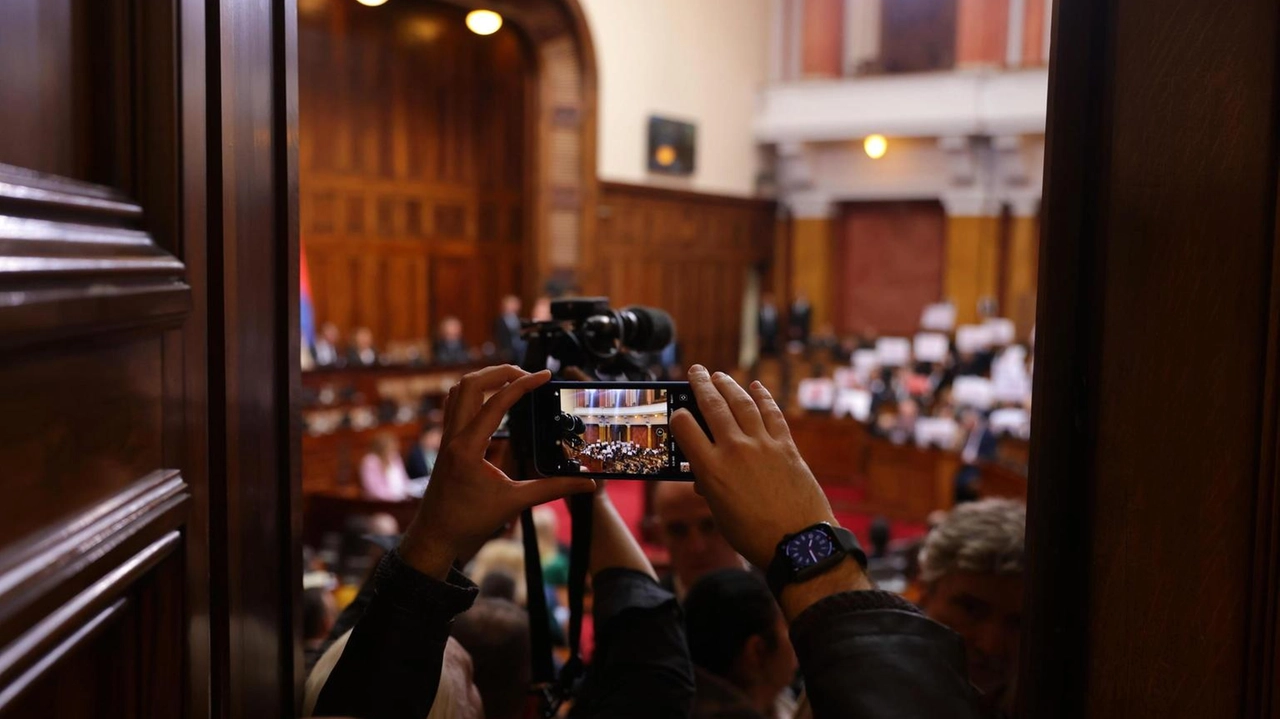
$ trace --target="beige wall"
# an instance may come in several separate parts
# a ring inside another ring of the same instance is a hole
[[[580,0],[589,24],[596,51],[599,74],[599,131],[598,170],[600,179],[738,195],[753,195],[759,160],[752,129],[756,111],[756,95],[766,82],[770,16],[768,0]],[[697,124],[696,170],[689,179],[650,174],[646,167],[647,120],[652,113]]]

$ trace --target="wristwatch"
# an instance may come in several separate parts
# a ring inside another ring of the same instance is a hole
[[[851,556],[865,569],[867,565],[867,558],[853,533],[841,527],[834,527],[826,522],[820,522],[795,533],[784,536],[777,546],[774,557],[766,571],[766,582],[775,596],[779,596],[784,588],[790,583],[806,581],[827,571],[841,563],[846,556]]]

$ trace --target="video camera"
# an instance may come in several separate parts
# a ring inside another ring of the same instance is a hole
[[[616,311],[610,307],[608,298],[603,297],[566,298],[551,302],[551,320],[525,322],[521,331],[528,344],[523,365],[528,372],[551,368],[555,374],[563,367],[576,367],[588,375],[602,380],[613,379],[652,380],[647,356],[659,353],[675,339],[675,326],[669,314],[659,309],[633,305]]]
[[[670,315],[661,310],[636,305],[613,310],[605,297],[553,300],[550,320],[525,322],[521,332],[527,343],[522,369],[532,372],[551,369],[555,378],[563,380],[563,369],[576,368],[594,380],[636,383],[654,379],[649,369],[655,355],[674,341],[675,329]],[[571,698],[585,671],[579,653],[584,589],[591,536],[591,497],[581,495],[569,498],[573,537],[570,549],[569,605],[570,615],[568,637],[570,658],[558,674],[553,666],[548,628],[548,612],[543,586],[540,555],[531,510],[521,514],[531,633],[532,690],[540,717],[555,717],[563,702]],[[533,480],[538,474],[535,468],[536,445],[534,397],[524,397],[511,411],[508,425],[517,471],[516,479]],[[557,411],[546,424],[554,441],[571,442],[580,447],[586,427],[581,417]]]

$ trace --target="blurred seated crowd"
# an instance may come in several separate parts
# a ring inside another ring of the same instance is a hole
[[[834,523],[821,490],[803,464],[775,464],[769,453],[795,451],[781,433],[778,446],[758,457],[712,457],[689,442],[698,482],[657,482],[653,492],[657,540],[666,551],[667,565],[655,567],[609,501],[609,486],[595,489],[590,580],[582,650],[588,673],[561,716],[674,716],[762,719],[851,716],[1007,716],[1012,712],[1021,615],[1025,508],[1017,500],[987,499],[933,515],[926,536],[895,541],[885,520],[874,522],[864,559],[795,586],[827,597],[800,601],[790,588],[779,593],[764,580],[777,526],[796,530],[811,517]],[[304,628],[308,672],[305,707],[308,716],[532,717],[528,597],[516,507],[496,507],[515,493],[487,495],[469,484],[528,485],[531,505],[560,494],[551,482],[575,482],[572,492],[591,488],[590,480],[576,478],[512,484],[497,467],[475,454],[476,469],[458,469],[459,450],[441,464],[409,527],[384,514],[350,517],[345,527],[304,550]],[[568,555],[554,510],[544,505],[533,510],[536,538],[557,661],[566,661]],[[711,380],[703,369],[699,402],[715,437],[729,437],[739,421],[745,431],[765,431],[759,415],[737,420],[726,411],[717,419],[704,406]],[[425,534],[479,534],[479,541],[455,545],[439,559]],[[462,530],[474,515],[489,516],[493,526]],[[752,394],[763,411],[772,401],[753,383]],[[672,422],[679,442],[697,426]],[[439,458],[441,429],[436,427],[430,461]],[[780,411],[769,420],[786,426]],[[721,388],[734,380],[716,375]]]
[[[959,452],[964,463],[957,479],[956,501],[973,500],[979,463],[995,459],[998,439],[1006,436],[1027,440],[1030,435],[1032,362],[1031,343],[1016,342],[1013,322],[993,316],[978,324],[955,326],[955,309],[947,304],[930,305],[923,310],[919,331],[912,336],[880,336],[869,330],[856,337],[837,338],[829,327],[817,335],[809,335],[807,308],[798,312],[793,304],[791,336],[785,345],[778,342],[778,328],[771,299],[766,297],[761,309],[761,357],[778,356],[779,350],[803,363],[819,355],[831,358],[829,362],[812,361],[805,377],[796,383],[795,403],[804,410],[851,417],[867,424],[872,434],[894,443]]]
[[[524,342],[521,336],[521,299],[509,295],[502,299],[500,315],[494,320],[491,340],[478,347],[467,346],[462,321],[450,315],[440,320],[435,337],[429,340],[388,342],[384,347],[376,347],[373,333],[368,327],[358,327],[353,330],[349,341],[345,342],[337,325],[331,322],[324,323],[313,341],[304,337],[301,362],[304,370],[321,369],[362,368],[382,366],[455,366],[481,362],[519,362],[523,356]],[[549,300],[542,297],[534,307],[533,319],[550,319]]]

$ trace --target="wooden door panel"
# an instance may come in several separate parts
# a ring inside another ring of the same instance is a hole
[[[180,716],[189,707],[186,556],[192,495],[186,479],[190,442],[203,435],[187,405],[183,372],[203,367],[203,354],[186,356],[192,296],[184,250],[179,111],[179,0],[17,0],[0,5],[0,181],[0,467],[0,488],[7,500],[0,528],[0,716]],[[188,18],[202,18],[194,1]]]

